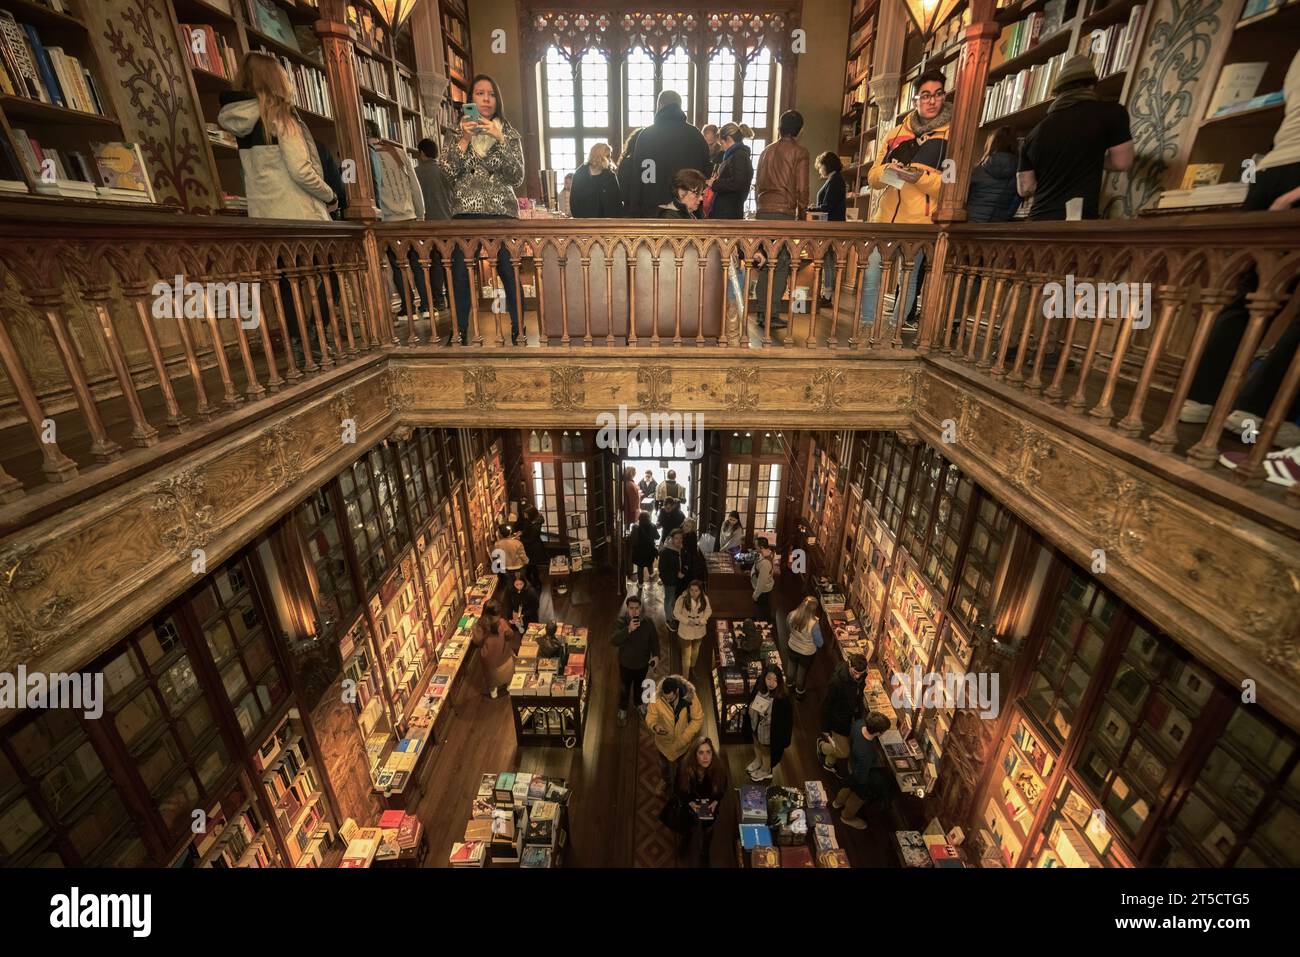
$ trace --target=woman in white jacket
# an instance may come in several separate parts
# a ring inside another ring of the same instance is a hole
[[[678,624],[678,637],[681,646],[682,674],[687,676],[691,674],[698,656],[701,643],[706,633],[708,621],[712,614],[711,606],[701,584],[697,579],[690,582],[686,589],[675,601],[674,614]]]
[[[806,692],[807,676],[818,648],[813,633],[818,621],[818,600],[810,595],[788,616],[788,647],[790,662],[790,687],[797,698],[802,698]]]
[[[239,83],[240,91],[224,93],[217,123],[237,137],[250,218],[309,220],[329,221],[331,209],[337,207],[337,198],[323,177],[320,159],[310,133],[293,106],[293,84],[283,66],[271,55],[252,51],[244,59]]]

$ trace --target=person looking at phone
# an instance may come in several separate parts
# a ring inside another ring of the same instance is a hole
[[[670,792],[674,785],[679,761],[697,739],[703,724],[703,710],[693,685],[681,675],[669,675],[660,680],[654,700],[647,707],[645,725],[653,736],[658,753],[666,791]]]
[[[626,612],[618,618],[610,643],[619,650],[621,693],[617,700],[618,705],[617,718],[620,728],[626,724],[629,696],[642,717],[646,715],[648,702],[643,702],[642,686],[648,672],[657,667],[660,653],[659,633],[654,622],[644,616],[640,596],[630,595],[626,601]]]
[[[726,768],[709,737],[699,737],[680,762],[674,798],[676,802],[675,827],[681,839],[678,852],[684,856],[688,852],[691,840],[697,829],[701,836],[699,856],[699,866],[709,867],[709,854],[714,824],[717,818],[721,799],[726,794],[728,778]]]
[[[505,117],[496,80],[481,73],[472,80],[470,100],[464,104],[458,133],[443,152],[443,163],[451,182],[453,219],[479,219],[518,218],[518,204],[514,190],[524,182],[524,161],[520,135]],[[471,297],[479,292],[472,288],[464,250],[458,246],[453,253],[453,293],[461,345],[468,344]],[[521,343],[516,276],[508,251],[503,244],[497,255],[497,269],[511,323],[512,344]]]
[[[944,73],[935,69],[925,71],[917,79],[913,99],[914,107],[882,141],[867,178],[871,189],[882,192],[871,221],[881,223],[929,224],[936,209],[942,182],[942,171],[947,155],[949,130],[953,109],[947,97]],[[865,325],[874,322],[883,263],[878,252],[873,250],[869,258],[860,318]],[[896,304],[896,321],[908,321],[917,300],[924,267],[924,255],[918,252],[911,276],[896,275],[896,281],[907,290],[901,310]]]

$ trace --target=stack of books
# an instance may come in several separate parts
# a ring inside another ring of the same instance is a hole
[[[77,57],[67,54],[60,46],[46,46],[38,30],[30,24],[19,23],[11,12],[0,10],[0,94],[17,96],[63,108],[99,115],[106,115],[102,98],[92,75]]]
[[[506,772],[483,774],[462,841],[453,845],[449,861],[452,866],[469,867],[510,864],[531,868],[554,867],[565,843],[564,812],[570,792],[562,779],[521,772]]]

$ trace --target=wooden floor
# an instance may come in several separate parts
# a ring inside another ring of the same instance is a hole
[[[637,763],[646,760],[638,735],[649,735],[635,719],[620,729],[615,714],[619,687],[617,653],[608,640],[626,587],[613,572],[583,572],[571,582],[567,595],[556,595],[548,588],[541,605],[541,616],[589,627],[590,698],[582,749],[516,746],[509,700],[488,698],[482,693],[475,662],[455,694],[455,712],[422,777],[423,796],[416,809],[426,829],[429,843],[428,866],[445,866],[452,844],[462,839],[473,799],[483,773],[518,770],[566,778],[572,789],[569,808],[570,848],[563,866],[594,867],[633,867],[638,860],[638,842],[663,842],[656,823],[637,823],[638,782],[656,778]],[[835,660],[834,651],[826,650],[818,654],[804,702],[796,702],[794,736],[772,783],[799,786],[806,780],[822,779],[830,791],[835,783],[814,757],[814,743],[819,730],[821,703]],[[749,745],[722,746],[732,790],[716,824],[710,863],[716,867],[737,867],[735,843],[738,804],[735,792],[753,755]],[[854,867],[898,866],[892,849],[893,827],[884,813],[867,817],[869,830],[855,831],[837,824],[838,836]],[[705,733],[717,741],[717,720],[706,677],[697,681],[705,707]],[[660,623],[663,646],[669,645],[662,623],[662,593],[656,587],[645,592],[646,609]],[[784,612],[798,602],[795,580],[787,579],[776,603],[784,631]],[[680,659],[674,642],[670,661],[661,665],[660,674],[675,673]],[[702,660],[696,671],[705,674]]]

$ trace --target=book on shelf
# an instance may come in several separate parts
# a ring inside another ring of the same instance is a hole
[[[1239,20],[1244,21],[1281,7],[1285,4],[1286,0],[1247,0],[1240,16]]]
[[[287,12],[273,0],[246,0],[248,23],[258,31],[279,43],[296,51],[302,52],[295,32]]]
[[[91,146],[97,168],[105,186],[115,191],[125,191],[142,196],[139,201],[156,202],[156,198],[139,145],[134,143],[112,142],[100,143],[92,141]]]
[[[1224,163],[1201,163],[1199,164],[1189,164],[1184,171],[1180,189],[1187,190],[1218,184],[1221,176]]]
[[[1244,201],[1248,188],[1248,184],[1239,182],[1229,182],[1189,189],[1167,190],[1161,192],[1155,208],[1162,209],[1206,206],[1237,205]]]
[[[1268,66],[1267,60],[1226,64],[1222,67],[1206,112],[1206,119],[1223,113],[1225,109],[1250,100],[1255,96],[1260,82]]]
[[[1249,99],[1223,105],[1214,113],[1214,118],[1227,116],[1282,104],[1285,98],[1284,92],[1280,90],[1252,97]]]
[[[179,25],[182,36],[182,50],[190,66],[229,80],[234,78],[238,73],[238,58],[234,48],[210,24],[183,24]]]

